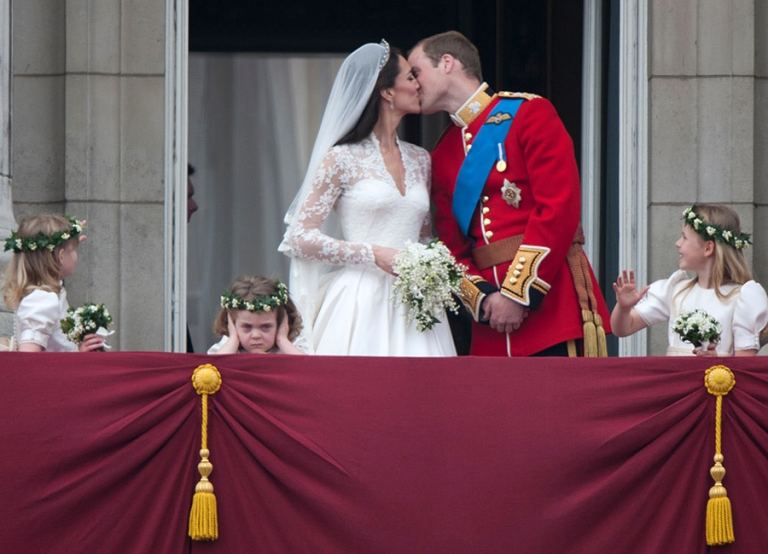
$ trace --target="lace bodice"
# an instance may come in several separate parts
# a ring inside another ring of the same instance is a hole
[[[325,156],[316,174],[310,193],[299,210],[294,224],[287,231],[283,244],[289,255],[335,265],[374,264],[373,245],[401,248],[407,240],[414,241],[427,237],[431,233],[428,184],[430,179],[430,161],[428,153],[420,147],[401,141],[398,144],[405,171],[404,194],[401,194],[393,178],[387,170],[375,134],[359,143],[335,146]],[[334,209],[337,217],[338,232],[329,229],[334,225],[328,220]]]

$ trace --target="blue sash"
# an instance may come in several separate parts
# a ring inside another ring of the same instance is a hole
[[[457,177],[453,195],[452,211],[464,235],[466,236],[475,210],[488,177],[495,163],[499,158],[497,145],[501,144],[503,149],[505,140],[517,111],[524,99],[501,99],[491,111],[486,121],[481,127],[461,167]]]

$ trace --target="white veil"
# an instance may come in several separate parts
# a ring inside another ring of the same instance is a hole
[[[322,275],[331,269],[326,264],[293,256],[287,239],[294,230],[302,206],[312,190],[316,172],[328,151],[353,128],[358,121],[372,93],[380,71],[389,58],[389,45],[383,39],[380,44],[368,43],[351,53],[343,62],[333,84],[302,184],[289,207],[284,219],[287,229],[278,250],[291,257],[289,291],[302,316],[304,324],[303,336],[313,349],[312,329],[322,295]]]

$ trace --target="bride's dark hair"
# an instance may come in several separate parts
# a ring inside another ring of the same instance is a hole
[[[340,145],[359,142],[370,135],[377,120],[379,111],[378,109],[381,98],[380,92],[384,89],[394,86],[395,81],[399,71],[399,60],[402,55],[401,49],[396,48],[391,48],[389,57],[386,63],[380,72],[372,93],[359,119],[352,129],[335,144]]]

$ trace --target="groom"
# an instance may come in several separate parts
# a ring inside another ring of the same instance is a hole
[[[551,103],[535,94],[492,92],[482,78],[478,49],[460,33],[451,31],[423,39],[413,48],[408,59],[421,88],[422,113],[448,112],[454,125],[445,132],[432,153],[432,197],[437,235],[469,269],[462,283],[462,301],[474,318],[471,354],[497,356],[558,355],[605,355],[605,336],[609,320],[605,302],[581,246],[579,175],[571,140]]]

